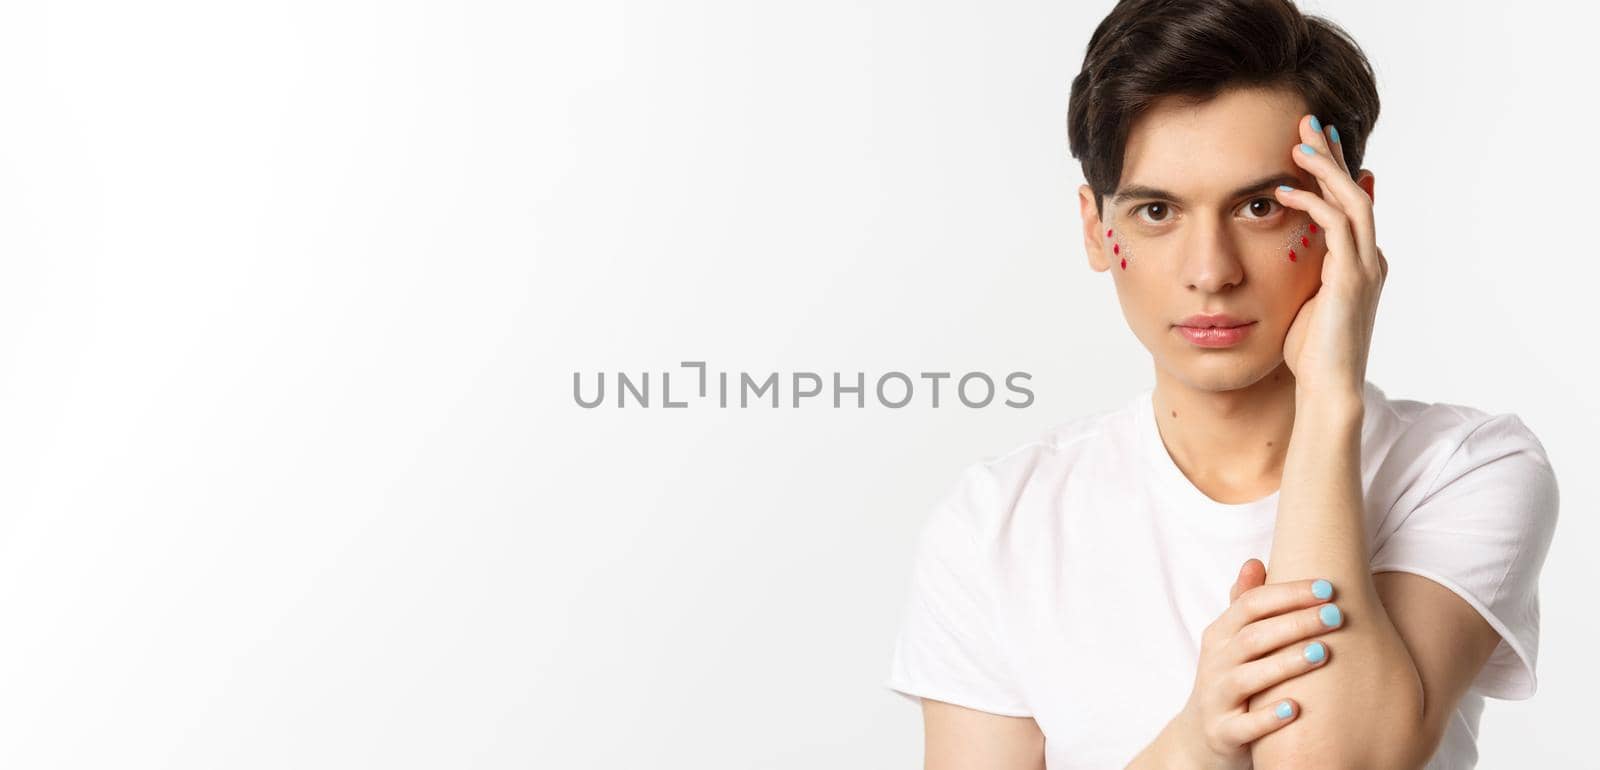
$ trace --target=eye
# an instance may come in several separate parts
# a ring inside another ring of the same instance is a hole
[[[1259,198],[1251,201],[1247,204],[1247,210],[1258,215],[1246,218],[1265,219],[1283,208],[1282,204],[1275,200],[1270,198]]]
[[[1149,211],[1153,216],[1140,216],[1141,219],[1147,222],[1158,224],[1168,219],[1170,212],[1166,204],[1158,202],[1153,202],[1137,206],[1134,211],[1136,215],[1143,211]]]

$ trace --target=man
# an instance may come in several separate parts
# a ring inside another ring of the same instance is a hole
[[[1556,525],[1559,492],[1543,446],[1518,418],[1457,405],[1392,399],[1366,379],[1367,354],[1388,261],[1377,245],[1373,211],[1375,176],[1359,166],[1380,106],[1371,68],[1358,46],[1329,21],[1303,15],[1288,0],[1124,0],[1097,27],[1072,90],[1068,122],[1072,151],[1085,168],[1079,203],[1090,267],[1111,275],[1126,321],[1153,358],[1156,384],[1117,409],[1073,420],[1016,449],[970,466],[924,527],[888,686],[923,703],[928,768],[1472,768],[1483,697],[1526,698],[1534,692],[1538,626],[1537,580]]]

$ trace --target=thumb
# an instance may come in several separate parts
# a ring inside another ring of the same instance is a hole
[[[1244,562],[1230,591],[1230,604],[1246,591],[1257,586],[1264,584],[1265,580],[1265,567],[1259,559],[1251,558]]]

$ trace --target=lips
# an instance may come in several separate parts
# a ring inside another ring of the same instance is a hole
[[[1174,329],[1185,339],[1194,345],[1205,348],[1225,348],[1238,344],[1244,340],[1257,324],[1252,322],[1232,327],[1213,326],[1207,327],[1178,326]]]
[[[1196,328],[1232,328],[1246,325],[1253,322],[1248,320],[1225,314],[1195,314],[1181,320],[1173,325],[1178,326]]]

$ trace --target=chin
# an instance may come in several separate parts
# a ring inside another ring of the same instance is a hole
[[[1163,367],[1168,373],[1192,389],[1209,392],[1223,392],[1247,388],[1271,376],[1282,363],[1281,357],[1269,358],[1249,350],[1225,349],[1221,350],[1189,350],[1174,359],[1169,358]]]

